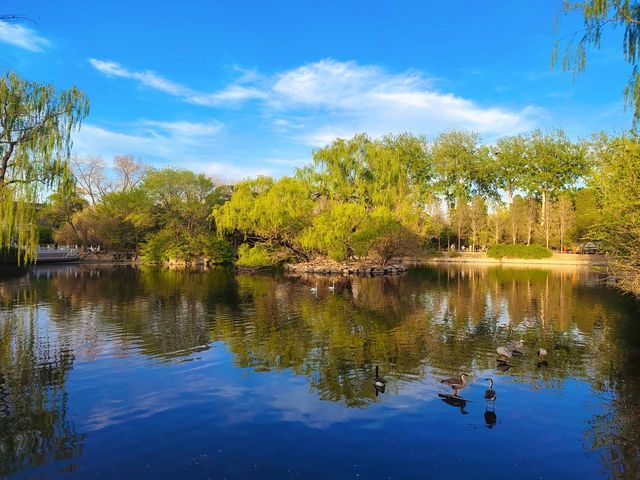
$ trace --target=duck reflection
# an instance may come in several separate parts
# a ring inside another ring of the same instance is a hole
[[[466,415],[470,413],[465,410],[468,400],[461,397],[455,395],[445,394],[438,394],[438,397],[445,403],[454,407],[459,408],[461,414]]]
[[[508,371],[512,366],[510,363],[503,361],[498,360],[496,369],[501,372],[504,373]]]

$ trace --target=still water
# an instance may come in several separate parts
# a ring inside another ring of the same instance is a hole
[[[360,479],[458,478],[535,479],[640,478],[640,308],[635,301],[599,284],[593,272],[457,267],[413,270],[399,278],[336,278],[335,291],[330,291],[331,279],[236,275],[226,269],[200,273],[147,269],[77,266],[48,267],[0,271],[0,478],[195,479],[303,478]],[[511,368],[497,368],[495,348],[523,338],[525,355],[511,359]],[[438,396],[452,392],[439,380],[462,373],[470,374],[470,382],[460,393],[466,403]],[[498,396],[494,407],[486,406],[483,396],[490,376]],[[377,392],[372,383],[376,364],[386,381],[385,393]],[[536,355],[539,346],[549,350],[545,360]],[[309,289],[319,280],[317,295]]]

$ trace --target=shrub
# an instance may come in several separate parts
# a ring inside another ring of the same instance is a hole
[[[211,263],[218,264],[232,263],[235,258],[233,247],[225,240],[221,238],[213,237],[209,240],[207,247],[206,255]]]
[[[273,266],[273,261],[266,247],[259,245],[251,247],[247,244],[241,244],[238,250],[238,256],[237,265],[241,267],[250,268],[260,268]]]
[[[548,249],[542,246],[538,245],[508,244],[497,244],[492,246],[488,249],[487,256],[498,259],[505,258],[532,259],[537,259],[548,258],[552,256],[552,252]]]
[[[208,258],[211,263],[219,264],[232,262],[234,258],[233,250],[230,244],[224,240],[207,233],[191,235],[170,228],[166,228],[148,237],[147,243],[142,245],[141,249],[144,262],[160,262],[172,260],[189,262],[202,257]]]

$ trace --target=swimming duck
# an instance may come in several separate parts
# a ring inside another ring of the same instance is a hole
[[[524,347],[524,342],[521,338],[520,340],[516,341],[513,340],[508,343],[509,347],[513,355],[518,355],[520,356],[524,354],[523,345]]]
[[[512,357],[512,353],[511,349],[503,346],[501,346],[496,349],[496,350],[499,355],[504,358],[510,358]]]

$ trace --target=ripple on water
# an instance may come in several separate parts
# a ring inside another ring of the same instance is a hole
[[[264,478],[285,478],[293,471],[306,478],[346,477],[355,471],[365,477],[430,475],[469,476],[492,458],[495,478],[512,478],[515,464],[519,478],[598,477],[602,472],[631,471],[637,466],[631,446],[640,433],[632,405],[640,392],[637,364],[640,348],[639,329],[628,326],[638,313],[636,303],[596,284],[588,273],[568,277],[563,272],[504,270],[472,267],[416,270],[395,278],[336,278],[336,291],[329,291],[333,278],[318,278],[318,294],[309,291],[316,279],[234,275],[224,270],[197,274],[151,270],[67,267],[0,281],[0,328],[0,423],[0,475],[53,477],[60,471],[79,478],[249,477],[259,470]],[[524,341],[524,355],[510,359],[510,368],[498,369],[496,348],[518,338]],[[439,380],[462,373],[469,373],[469,383],[460,393],[465,403],[442,396],[452,391]],[[494,413],[482,400],[490,376],[498,394]],[[387,382],[384,393],[373,388],[375,365]],[[535,354],[541,345],[549,351],[544,361]],[[502,446],[499,458],[495,457],[494,445]]]

